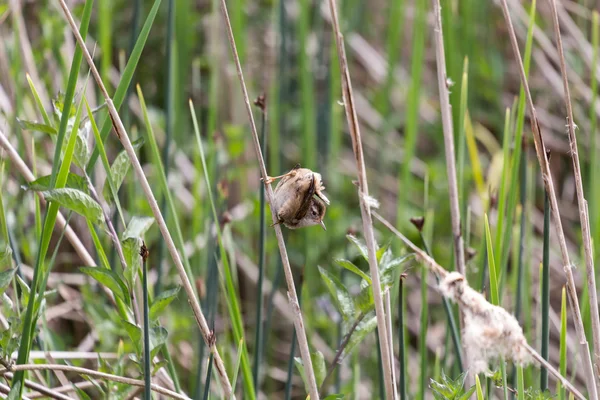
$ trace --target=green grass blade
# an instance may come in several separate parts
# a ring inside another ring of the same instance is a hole
[[[561,376],[566,376],[567,372],[567,362],[568,364],[567,355],[567,310],[566,291],[564,285],[562,289],[561,304],[561,314],[560,337],[560,359],[559,368]],[[566,390],[559,382],[558,396],[559,394],[559,400],[566,400]]]
[[[517,384],[518,400],[525,400],[525,388],[523,371],[523,367],[521,366],[517,366]]]
[[[66,133],[68,120],[69,120],[71,107],[74,97],[80,68],[83,56],[83,52],[79,46],[76,46],[69,76],[63,104],[63,110],[57,135],[56,148],[54,153],[51,183],[51,187],[54,187],[56,182],[56,176],[60,163],[60,159],[63,141]],[[87,34],[92,11],[93,0],[86,0],[82,20],[81,18],[80,33],[84,41]]]
[[[482,400],[486,399],[484,397],[482,388],[479,377],[478,375],[475,376],[476,386],[476,394],[477,400]]]
[[[141,55],[161,2],[161,0],[155,0],[146,20],[142,28],[123,73],[112,100],[116,109],[119,110],[125,97]],[[112,122],[107,114],[102,124],[101,133],[102,142],[105,142],[112,128]],[[94,167],[100,152],[96,146],[93,151],[90,157],[86,172],[90,174]]]
[[[489,223],[488,218],[486,213],[484,219],[485,227],[486,245],[488,261],[489,270],[490,290],[490,295],[491,303],[495,305],[499,305],[499,298],[497,278],[492,241]]]
[[[49,126],[53,126],[52,125],[51,121],[46,111],[39,95],[35,87],[33,82],[30,77],[27,73],[26,77],[31,91],[34,97],[35,102],[43,118],[45,124]]]
[[[410,166],[415,153],[418,128],[421,91],[422,75],[426,33],[427,26],[426,19],[428,4],[427,0],[419,0],[415,2],[415,16],[414,20],[411,74],[411,81],[407,103],[404,152],[404,158],[402,163],[398,193],[397,216],[397,226],[401,227],[405,225],[406,208],[408,199],[407,194],[411,191],[412,185],[412,175],[410,170]]]
[[[223,267],[222,269],[224,274],[226,287],[229,312],[231,319],[234,336],[237,341],[244,340],[244,335],[243,322],[237,296],[238,293],[235,287],[227,253],[224,247],[220,222],[217,214],[206,163],[206,161],[195,111],[193,104],[190,99],[189,105],[197,143],[199,148],[207,191],[213,215]],[[249,399],[254,400],[256,396],[251,368],[246,346],[243,346],[242,359],[242,373],[245,390],[244,392]]]
[[[550,236],[550,214],[549,195],[544,191],[544,216],[543,239],[543,257],[542,270],[541,309],[542,326],[541,335],[541,356],[548,361],[549,353],[549,256],[550,244],[549,240]],[[546,368],[542,367],[540,371],[540,388],[543,392],[548,386],[548,372]]]
[[[58,204],[54,202],[50,202],[44,221],[44,225],[42,229],[35,268],[31,286],[31,294],[27,306],[18,354],[17,363],[23,364],[28,361],[33,339],[36,324],[37,316],[33,315],[38,294],[42,295],[45,289],[45,284],[49,270],[48,265],[45,264],[45,258],[47,253],[59,208]],[[83,102],[83,93],[82,98],[77,109],[72,131],[65,149],[62,162],[54,166],[53,170],[59,169],[54,174],[56,180],[54,187],[61,188],[65,186],[73,157],[80,119]],[[17,371],[13,378],[12,385],[21,388],[21,395],[25,376],[24,371]],[[56,153],[61,154],[61,149],[57,147]]]
[[[104,145],[101,139],[95,119],[86,99],[85,104],[88,115],[96,143],[97,148],[100,154],[102,163],[106,172],[107,176],[106,180],[108,184],[119,215],[121,220],[122,225],[125,227],[126,225],[117,190],[115,187],[112,175],[110,166]]]
[[[242,358],[242,357],[244,350],[244,343],[243,338],[239,340],[238,348],[237,357],[236,363],[234,369],[234,373],[232,381],[232,393],[230,399],[234,399],[236,395],[234,395],[237,382],[238,375]]]

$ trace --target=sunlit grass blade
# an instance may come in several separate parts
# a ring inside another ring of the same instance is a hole
[[[561,304],[561,314],[560,337],[560,359],[559,368],[561,376],[566,376],[567,372],[567,362],[568,364],[567,355],[567,310],[566,291],[564,285],[562,289]],[[566,389],[558,382],[559,387],[558,392],[559,400],[566,400]]]
[[[459,199],[461,215],[465,219],[467,214],[466,212],[467,200],[465,197],[465,193],[466,189],[464,180],[465,164],[466,138],[465,125],[465,120],[467,115],[468,87],[468,74],[469,66],[468,57],[464,57],[463,68],[461,81],[459,117],[457,121],[457,181],[459,193]]]
[[[112,100],[115,107],[118,111],[122,104],[132,80],[136,68],[139,61],[147,39],[162,0],[155,0],[142,28],[120,80]],[[111,121],[109,115],[105,115],[101,130],[100,130],[102,141],[105,142],[113,126]],[[89,175],[94,167],[99,155],[99,148],[94,148],[89,160],[86,171]]]
[[[37,317],[34,313],[35,305],[38,301],[37,296],[44,293],[47,276],[50,272],[45,260],[59,209],[59,205],[55,202],[50,202],[45,217],[38,249],[35,269],[31,285],[31,294],[27,306],[17,359],[17,363],[23,364],[28,361],[33,339]],[[65,147],[62,162],[54,164],[51,187],[60,188],[65,186],[74,153],[85,92],[84,88],[77,110],[69,140]],[[16,371],[12,381],[12,386],[19,388],[21,395],[24,384],[25,375],[24,371]],[[55,152],[60,158],[61,148],[57,147]],[[92,5],[86,3],[86,8]],[[89,23],[89,14],[87,14],[88,19]]]
[[[426,341],[428,326],[428,309],[427,292],[428,294],[427,278],[428,272],[426,268],[421,268],[421,310],[420,323],[419,346],[420,362],[419,395],[419,399],[425,399],[427,387],[428,374],[428,366],[429,364],[427,354],[428,356]]]
[[[483,176],[483,172],[479,158],[479,153],[471,120],[467,109],[464,119],[465,127],[465,136],[470,159],[473,177],[479,195],[481,199],[485,199],[486,189]]]
[[[52,124],[50,119],[45,109],[38,92],[36,89],[34,83],[28,73],[26,77],[31,91],[38,109],[43,118],[45,124],[51,126]]]
[[[486,213],[484,219],[486,244],[488,261],[489,273],[490,295],[490,302],[495,305],[499,305],[499,298],[496,268],[495,264],[491,233],[488,218]]]
[[[525,400],[525,385],[524,380],[523,367],[521,366],[517,366],[517,392],[518,400]]]
[[[174,231],[174,240],[176,245],[182,256],[182,260],[187,274],[190,279],[194,276],[192,273],[188,258],[186,255],[183,236],[176,208],[168,186],[166,175],[164,171],[164,167],[162,163],[160,153],[149,117],[148,112],[143,94],[138,84],[137,91],[143,115],[147,133],[146,137],[150,146],[153,161],[158,173],[158,180],[161,190],[165,195],[173,223]],[[197,287],[193,286],[195,292]]]
[[[107,154],[100,136],[96,122],[88,103],[85,99],[85,104],[88,115],[91,125],[93,134],[96,141],[96,145],[101,157],[101,160],[107,175],[107,181],[114,201],[123,226],[125,227],[126,225],[117,190],[115,187]]]
[[[234,399],[234,395],[239,371],[241,362],[244,349],[244,346],[243,337],[239,342],[238,346],[237,357],[234,369],[234,374],[232,380],[232,387],[233,391],[231,396],[230,399]]]
[[[477,400],[485,400],[482,388],[479,377],[479,375],[477,375],[475,376],[476,388],[476,394]]]
[[[244,339],[244,333],[243,322],[237,296],[238,294],[234,284],[231,269],[229,263],[229,257],[225,249],[219,219],[216,210],[206,163],[202,141],[194,107],[190,99],[189,105],[197,143],[199,149],[203,167],[204,178],[216,228],[219,247],[221,255],[222,268],[225,279],[226,292],[229,313],[231,318],[233,331],[235,340],[240,341]],[[243,341],[242,354],[242,373],[246,396],[251,399],[255,399],[256,395],[250,362],[245,341]]]

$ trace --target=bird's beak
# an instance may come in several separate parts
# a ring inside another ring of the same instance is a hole
[[[325,225],[323,221],[321,219],[320,224],[324,231],[325,231],[327,230]]]

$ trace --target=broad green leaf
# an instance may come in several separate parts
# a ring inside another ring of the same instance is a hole
[[[57,132],[55,128],[51,126],[44,123],[35,122],[31,121],[24,120],[17,118],[20,127],[24,130],[35,131],[45,133],[51,135],[57,135]]]
[[[161,360],[155,363],[154,364],[152,368],[152,375],[155,375],[160,369],[164,367],[166,368],[169,364],[170,363],[166,360]]]
[[[392,286],[394,282],[395,272],[398,268],[405,264],[406,262],[414,257],[413,252],[404,256],[388,261],[387,264],[382,264],[380,267],[380,282],[383,290],[384,290]]]
[[[359,324],[350,338],[346,347],[343,354],[350,354],[356,345],[357,345],[370,333],[374,331],[377,326],[377,321],[376,316],[364,320]]]
[[[11,247],[7,244],[3,246],[0,242],[0,268],[9,267],[11,266],[12,251]],[[0,281],[1,283],[1,278]],[[1,290],[1,285],[0,288]]]
[[[390,246],[391,242],[388,242],[387,244],[376,250],[376,257],[379,265],[380,264],[386,263],[389,258],[391,258],[391,250]]]
[[[154,222],[154,217],[143,217],[133,216],[130,221],[125,231],[122,235],[122,239],[133,238],[142,238],[146,231],[151,227]]]
[[[343,285],[338,278],[319,266],[319,271],[323,280],[333,299],[339,312],[340,312],[345,320],[351,319],[355,313],[355,305],[353,300],[347,289]]]
[[[358,296],[356,296],[355,301],[356,305],[361,312],[368,312],[372,310],[374,306],[374,300],[371,285],[367,283],[367,282],[363,280],[360,286],[360,291]]]
[[[142,332],[141,328],[125,320],[122,320],[122,323],[136,349],[136,353],[141,353],[142,347]]]
[[[0,296],[1,296],[9,285],[15,273],[16,269],[12,268],[14,269],[10,269],[0,272]]]
[[[50,184],[51,182],[51,175],[46,175],[35,180],[21,187],[26,190],[38,191],[42,191],[51,190]],[[65,187],[79,190],[88,193],[88,187],[85,178],[79,175],[69,172],[67,177],[67,181]]]
[[[133,287],[134,282],[138,272],[141,266],[140,248],[142,244],[142,240],[138,238],[128,238],[121,241],[123,251],[125,260],[127,264],[127,268],[123,272],[129,287]]]
[[[315,375],[315,379],[317,382],[317,386],[320,387],[325,377],[326,372],[326,368],[324,359],[323,354],[319,351],[311,353],[311,359]],[[305,373],[302,359],[299,357],[295,357],[294,361],[304,383],[306,391],[309,391],[306,377]]]
[[[21,382],[16,382],[18,383],[14,384],[6,398],[8,400],[17,400],[21,398],[20,390],[21,384]]]
[[[366,245],[353,235],[346,235],[346,236],[357,248],[364,259],[368,261],[368,251]]]
[[[150,347],[151,359],[153,359],[160,350],[162,346],[166,343],[168,336],[168,331],[164,328],[159,326],[151,329],[150,332]]]
[[[26,282],[18,275],[16,275],[17,283],[18,283],[20,288],[21,288],[21,293],[22,299],[21,299],[23,304],[27,304],[29,300],[30,293],[30,289]]]
[[[329,395],[322,400],[343,400],[345,397],[345,395],[340,393],[336,394],[333,394]]]
[[[166,291],[161,292],[154,300],[150,308],[149,313],[150,320],[153,320],[159,316],[162,312],[177,296],[181,287],[177,287],[177,288]]]
[[[110,168],[110,175],[112,178],[115,190],[118,191],[123,182],[126,175],[130,167],[131,163],[128,155],[125,151],[121,151],[114,160]],[[103,194],[105,199],[109,200],[113,199],[109,184],[105,183],[103,190]],[[144,143],[144,139],[145,138],[141,137],[133,142],[132,141],[132,145],[136,150],[141,147]]]
[[[80,267],[80,271],[91,277],[111,290],[115,296],[119,298],[129,305],[130,303],[130,298],[129,293],[125,284],[119,276],[115,273],[113,271],[102,268],[92,267]]]
[[[104,221],[103,212],[99,204],[88,195],[80,190],[69,188],[61,188],[59,189],[54,189],[42,192],[46,200],[55,202],[58,204],[83,216],[92,222],[100,224]]]
[[[325,360],[323,354],[319,351],[315,351],[317,352],[311,353],[311,357],[317,386],[320,387],[325,379],[327,370]]]
[[[89,151],[87,138],[89,134],[90,124],[88,120],[84,125],[77,130],[77,136],[75,145],[74,156],[74,160],[78,167],[82,169],[85,169],[89,160]]]
[[[356,265],[349,261],[344,259],[337,259],[333,261],[338,265],[354,273],[359,276],[365,280],[370,284],[372,283],[370,276],[366,273],[358,268]]]
[[[91,399],[87,393],[83,390],[81,388],[77,387],[72,383],[73,389],[76,391],[79,398],[79,399],[84,400],[91,400]]]
[[[60,120],[62,116],[64,105],[65,98],[65,94],[61,92],[59,92],[56,98],[52,101],[53,109],[55,116],[56,117]],[[70,111],[68,117],[70,119],[74,117],[76,113],[76,108],[75,106],[72,102],[70,106]]]

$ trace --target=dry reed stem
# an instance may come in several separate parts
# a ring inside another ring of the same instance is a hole
[[[596,369],[596,378],[600,375],[600,317],[598,307],[598,300],[596,288],[595,273],[589,218],[588,205],[584,195],[583,185],[578,151],[577,140],[575,132],[576,127],[574,122],[568,78],[561,36],[556,4],[556,0],[550,0],[551,9],[556,42],[560,63],[564,92],[564,98],[567,114],[567,120],[568,134],[576,188],[580,221],[584,247],[584,254],[586,266],[587,280],[592,326],[592,330],[594,354],[594,358]],[[600,391],[598,384],[598,378],[596,381],[597,391]]]
[[[41,371],[45,370],[69,372],[107,380],[122,383],[133,386],[144,387],[144,381],[101,372],[89,369],[59,364],[22,364],[18,365],[13,365],[9,370],[5,368],[0,369],[0,376],[1,376],[9,372],[24,371]],[[151,387],[152,391],[156,392],[175,399],[189,400],[190,398],[165,388],[156,384],[152,384]]]
[[[172,238],[151,188],[142,168],[120,117],[111,99],[89,52],[79,32],[71,14],[64,0],[59,0],[61,6],[73,33],[80,47],[106,102],[108,109],[117,137],[121,142],[132,164],[135,173],[146,197],[173,261],[177,269],[189,302],[204,340],[214,357],[214,364],[226,397],[233,396],[231,385],[222,360],[216,346],[216,337],[209,327],[200,306]]]
[[[584,349],[582,353],[588,391],[592,400],[598,400],[596,381],[593,371],[590,353],[583,324],[576,288],[572,271],[572,266],[569,256],[565,237],[560,216],[558,204],[545,147],[539,124],[529,88],[514,28],[510,16],[506,0],[500,0],[501,5],[508,30],[513,50],[519,69],[520,76],[530,113],[531,125],[535,148],[545,188],[550,200],[550,205],[561,252],[567,282],[566,286],[577,336],[580,344]]]
[[[405,244],[409,247],[430,271],[442,278],[447,276],[449,273],[432,258],[403,235],[388,221],[376,212],[373,212],[373,215]],[[585,398],[572,384],[545,360],[541,356],[538,352],[526,343],[522,344],[527,353],[528,353],[554,376],[562,385],[578,399],[585,400]],[[439,291],[439,286],[435,288]]]
[[[433,4],[435,19],[435,44],[438,84],[444,141],[447,174],[449,190],[451,218],[453,239],[455,264],[459,273],[465,276],[466,272],[464,244],[462,233],[460,210],[459,204],[455,154],[454,145],[454,138],[451,106],[449,102],[448,77],[446,70],[445,52],[444,47],[440,0],[433,0]],[[469,350],[467,346],[463,346],[465,354],[464,370],[469,370],[469,366],[467,361],[469,358],[468,354]],[[459,305],[460,317],[460,325],[464,328],[464,315]],[[474,378],[471,373],[468,373],[468,380],[471,385]]]
[[[27,388],[32,389],[38,392],[45,397],[61,400],[72,400],[72,398],[66,395],[51,388],[48,388],[45,386],[36,382],[26,379],[23,385]],[[13,376],[12,372],[5,374],[7,378],[12,380]],[[73,391],[73,386],[69,384],[69,392]],[[26,395],[30,398],[33,398],[30,393]]]
[[[392,352],[392,338],[388,336],[383,295],[382,296],[376,252],[376,247],[371,214],[371,207],[368,201],[369,195],[366,171],[362,146],[360,128],[355,106],[349,70],[345,50],[344,38],[340,29],[335,0],[329,0],[329,4],[332,21],[332,27],[336,42],[341,75],[343,100],[357,168],[359,199],[365,240],[368,252],[368,258],[372,283],[373,296],[375,307],[382,360],[385,386],[387,399],[397,399],[396,386],[394,380]]]
[[[21,158],[2,131],[0,129],[0,147],[4,149],[12,163],[27,182],[32,182],[36,179],[32,172]],[[89,266],[93,266],[97,264],[89,253],[77,235],[70,226],[67,226],[65,232],[65,236],[81,259],[84,265]],[[59,212],[57,215],[57,224],[60,229],[65,229],[66,221],[63,215]],[[45,201],[43,194],[38,191],[36,193],[41,200]]]
[[[220,1],[223,19],[225,23],[229,42],[237,73],[239,79],[248,116],[251,128],[253,143],[263,181],[265,182],[266,198],[271,207],[271,211],[274,228],[282,261],[283,267],[288,288],[288,299],[294,315],[294,325],[295,327],[302,360],[311,400],[319,400],[319,394],[312,363],[301,310],[296,291],[293,277],[281,228],[278,222],[276,211],[272,205],[273,193],[272,187],[267,178],[268,176],[262,153],[258,134],[247,89],[245,82],[239,57],[225,0]]]

